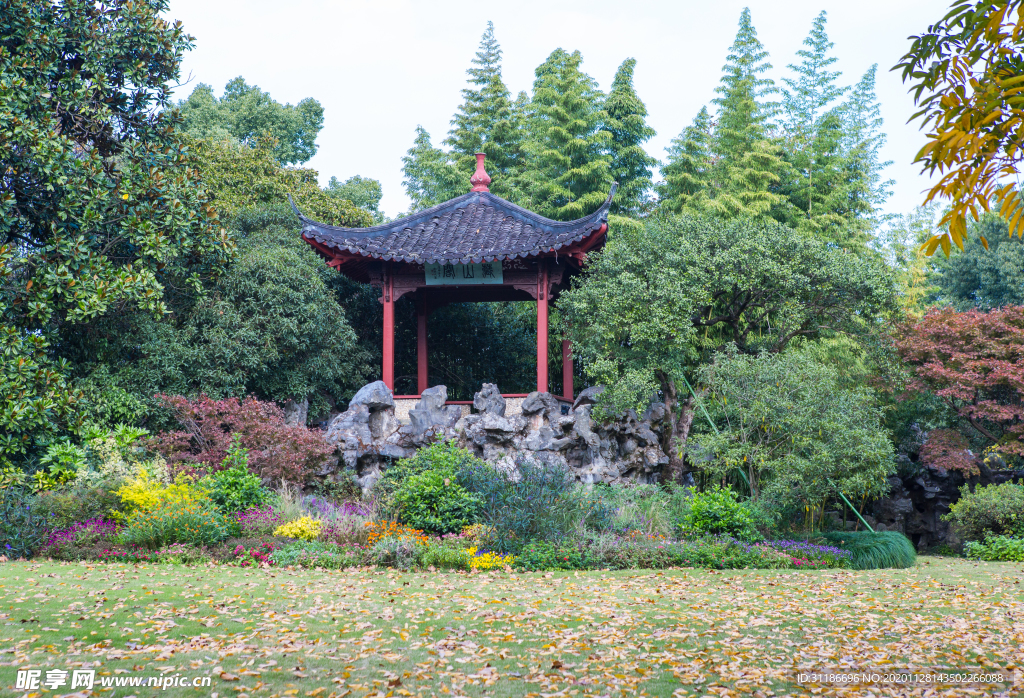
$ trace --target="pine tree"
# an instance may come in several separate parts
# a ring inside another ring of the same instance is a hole
[[[469,192],[468,178],[463,175],[450,160],[448,154],[442,150],[432,146],[429,133],[418,124],[414,144],[402,159],[404,177],[403,181],[407,194],[412,201],[410,212],[425,209]]]
[[[648,205],[652,186],[652,168],[659,162],[644,150],[643,144],[657,133],[646,124],[647,109],[636,93],[633,84],[633,76],[636,60],[630,57],[618,68],[604,107],[606,116],[603,130],[611,134],[609,148],[612,158],[610,172],[619,185],[611,211],[622,215],[640,216]]]
[[[782,79],[786,86],[782,91],[781,120],[785,135],[788,180],[780,187],[791,203],[782,219],[791,225],[814,233],[838,244],[844,244],[850,217],[846,176],[847,165],[842,149],[842,125],[837,102],[849,89],[838,84],[841,72],[828,70],[838,59],[828,54],[833,46],[825,30],[827,15],[823,10],[813,21],[811,30],[802,44],[806,47],[797,52],[800,63],[787,66],[795,76]]]
[[[603,96],[594,79],[578,70],[583,56],[577,51],[571,54],[558,48],[536,70],[530,118],[531,139],[528,145],[528,170],[525,176],[532,207],[535,211],[555,220],[573,220],[594,211],[605,199],[613,179],[610,170],[611,157],[607,153],[611,133],[600,129],[604,116],[601,106]]]
[[[813,21],[811,31],[802,44],[808,48],[798,50],[797,56],[803,60],[797,65],[790,64],[788,68],[796,75],[791,78],[783,78],[786,87],[781,90],[783,97],[781,107],[783,127],[790,138],[800,138],[804,144],[812,141],[818,125],[823,117],[850,88],[837,85],[842,73],[828,69],[838,61],[836,57],[827,55],[834,45],[829,39],[825,29],[828,14],[823,10]]]
[[[475,153],[484,152],[487,156],[487,170],[492,179],[490,188],[493,193],[511,200],[520,198],[516,189],[523,166],[522,143],[524,135],[522,112],[513,100],[501,77],[501,49],[495,38],[493,23],[489,21],[472,66],[467,70],[471,87],[462,90],[463,103],[452,120],[452,128],[444,143],[452,149],[451,157],[467,183],[475,168]]]
[[[886,142],[886,136],[882,129],[883,121],[875,93],[877,64],[870,67],[854,87],[848,100],[841,108],[844,135],[843,146],[849,165],[849,177],[857,181],[857,185],[851,193],[851,208],[857,210],[861,219],[872,219],[891,194],[892,180],[882,180],[882,171],[893,162],[880,160],[880,153]]]
[[[771,140],[768,130],[768,121],[776,111],[776,105],[764,99],[777,91],[772,80],[762,75],[771,68],[767,52],[759,40],[748,7],[741,14],[738,31],[724,67],[722,81],[715,91],[719,96],[712,101],[718,108],[714,137],[716,161],[714,175],[716,195],[708,201],[706,208],[719,216],[764,216],[785,203],[785,199],[774,190],[780,180],[779,172],[784,168],[779,145]]]
[[[668,156],[666,165],[660,170],[665,180],[658,185],[659,206],[678,213],[687,208],[699,210],[707,203],[711,182],[711,169],[713,161],[712,121],[707,107],[702,107],[692,124],[684,129],[671,143],[667,150]]]

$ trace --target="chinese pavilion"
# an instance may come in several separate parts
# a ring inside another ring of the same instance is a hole
[[[302,238],[324,258],[327,264],[353,280],[380,287],[383,307],[383,382],[394,391],[394,303],[404,296],[413,293],[417,311],[417,393],[428,388],[427,319],[432,310],[452,302],[535,301],[537,313],[537,391],[548,392],[548,306],[569,283],[572,276],[579,273],[588,253],[600,247],[606,239],[608,214],[615,186],[600,209],[583,218],[565,223],[548,219],[491,194],[488,187],[491,181],[484,168],[484,154],[479,154],[470,192],[431,208],[386,224],[365,228],[344,228],[313,221],[294,208],[302,223]],[[568,341],[562,340],[564,400],[573,400],[571,349]],[[399,399],[419,396],[395,396]]]

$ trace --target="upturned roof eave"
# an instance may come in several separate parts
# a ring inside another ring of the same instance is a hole
[[[539,230],[553,232],[582,227],[592,220],[608,213],[618,184],[613,184],[607,198],[597,210],[587,216],[570,221],[557,221],[544,217],[488,192],[471,192],[416,213],[385,224],[364,228],[354,228],[330,225],[306,217],[298,208],[288,193],[288,198],[293,210],[303,223],[326,232],[341,234],[345,239],[357,239],[380,236],[401,231],[429,221],[434,218],[474,203],[482,203],[493,206]]]

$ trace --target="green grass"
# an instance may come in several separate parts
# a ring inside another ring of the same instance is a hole
[[[16,669],[68,670],[90,664],[104,676],[155,675],[212,676],[212,688],[112,688],[95,696],[246,696],[497,696],[599,696],[812,695],[865,695],[863,687],[797,685],[796,672],[817,669],[878,670],[898,668],[1002,671],[1012,678],[1024,641],[1022,565],[921,557],[916,566],[902,570],[738,571],[685,570],[471,575],[363,570],[328,571],[9,562],[0,566],[0,685],[15,694]],[[963,686],[877,685],[875,695],[967,695]],[[977,686],[978,696],[1008,690],[1010,684]],[[44,695],[71,694],[67,687]]]
[[[830,532],[822,535],[828,541],[850,551],[852,555],[852,568],[859,570],[886,569],[902,569],[914,566],[916,559],[916,552],[911,542],[904,534],[894,531],[872,532],[866,531],[848,532]]]

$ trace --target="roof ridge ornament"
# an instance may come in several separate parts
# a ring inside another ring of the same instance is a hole
[[[477,164],[475,173],[470,177],[470,182],[473,186],[470,192],[489,192],[488,186],[492,181],[485,169],[484,162],[486,155],[481,152],[475,154]]]

